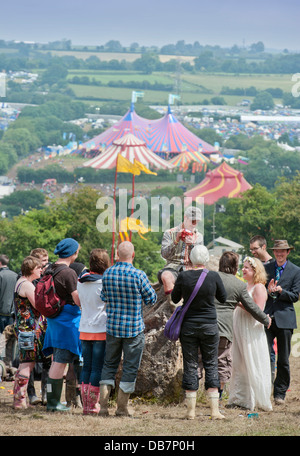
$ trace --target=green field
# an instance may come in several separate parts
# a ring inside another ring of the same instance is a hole
[[[281,88],[282,90],[287,92],[291,90],[293,84],[291,80],[291,75],[286,74],[282,75],[274,74],[275,75],[267,74],[238,74],[219,73],[217,74],[201,73],[196,74],[186,73],[181,77],[184,81],[205,86],[205,87],[214,91],[214,93],[219,93],[224,85],[231,88],[247,88],[252,86],[260,90],[264,90],[268,88]]]
[[[169,84],[174,82],[174,77],[171,73],[155,72],[151,74],[145,74],[139,73],[132,71],[118,71],[84,70],[69,70],[67,79],[72,79],[74,76],[83,77],[85,76],[90,78],[90,80],[95,79],[95,81],[101,81],[101,83],[106,84],[110,81],[122,81],[124,82],[135,81],[139,82],[146,81],[152,84],[156,83],[155,82],[163,84]]]
[[[131,99],[131,93],[135,90],[142,90],[144,93],[144,102],[151,104],[167,104],[169,93],[175,93],[175,76],[173,73],[159,72],[155,72],[149,75],[129,71],[117,72],[119,71],[74,70],[70,70],[68,76],[69,80],[76,76],[82,77],[87,76],[91,80],[100,81],[103,86],[76,84],[69,84],[77,97],[83,100],[89,101],[93,100],[97,103],[110,100],[127,100]],[[200,104],[205,100],[209,100],[215,96],[219,96],[223,86],[231,88],[248,88],[252,86],[259,90],[264,90],[268,88],[279,88],[286,92],[291,91],[292,83],[290,75],[271,75],[267,74],[259,75],[251,75],[215,74],[199,73],[195,74],[186,72],[181,74],[179,81],[180,87],[181,100],[183,104]],[[141,82],[146,81],[151,84],[158,83],[172,86],[174,90],[160,90],[142,89],[135,87],[134,82]],[[245,98],[252,100],[250,96],[221,95],[227,104],[233,106],[240,102]],[[128,88],[117,88],[106,86],[110,81],[122,81],[126,83],[133,81],[132,87]],[[282,101],[274,99],[275,103],[279,103]]]

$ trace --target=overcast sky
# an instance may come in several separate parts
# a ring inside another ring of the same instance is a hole
[[[101,45],[112,39],[120,41],[124,47],[134,42],[147,46],[154,45],[174,44],[179,40],[184,40],[187,44],[197,41],[201,44],[219,45],[225,47],[234,45],[243,46],[262,41],[266,48],[300,50],[299,36],[300,0],[253,0],[246,3],[241,0],[162,0],[15,0],[3,0],[0,6],[0,39],[45,42],[71,38],[73,44]]]

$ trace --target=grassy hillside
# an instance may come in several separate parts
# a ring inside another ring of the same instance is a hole
[[[144,102],[151,104],[166,104],[168,100],[168,93],[176,93],[176,81],[180,86],[180,93],[182,104],[201,104],[206,100],[210,101],[212,97],[219,96],[223,87],[248,89],[246,88],[253,87],[260,91],[270,88],[277,88],[281,89],[285,92],[290,92],[292,83],[289,75],[271,75],[267,74],[257,75],[246,74],[240,75],[226,74],[190,73],[186,72],[181,74],[177,81],[175,73],[155,72],[149,75],[131,71],[125,72],[114,71],[80,70],[70,70],[68,74],[68,81],[72,80],[75,76],[82,77],[89,77],[90,84],[77,84],[69,83],[76,96],[83,100],[94,100],[98,102],[109,100],[129,100],[133,90],[142,90],[144,93]],[[146,81],[152,85],[156,83],[172,86],[173,90],[164,90],[140,89],[136,83],[140,83]],[[253,98],[246,95],[221,95],[227,105],[235,105],[240,102],[245,98],[252,100]],[[111,81],[115,83],[121,81],[125,84],[132,83],[129,87],[111,87],[107,84]],[[93,85],[93,80],[97,83],[101,83],[101,86]],[[276,103],[281,102],[281,100],[274,99]]]

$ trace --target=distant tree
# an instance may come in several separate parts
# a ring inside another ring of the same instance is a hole
[[[225,213],[220,213],[216,215],[216,226],[219,226],[223,236],[243,245],[247,249],[249,245],[249,240],[253,235],[261,233],[270,241],[270,234],[274,221],[276,205],[276,197],[261,185],[257,184],[251,189],[245,192],[241,198],[232,198],[227,201]]]
[[[9,195],[3,197],[0,201],[0,210],[5,211],[8,217],[12,217],[31,209],[40,209],[45,202],[45,196],[41,192],[37,190],[19,191],[18,190]]]
[[[212,145],[214,145],[215,142],[218,142],[221,146],[223,141],[223,140],[221,136],[217,133],[216,133],[214,129],[210,128],[203,128],[199,130],[193,129],[193,132],[202,139],[208,143]]]
[[[140,71],[145,74],[150,74],[154,71],[159,63],[159,58],[157,54],[150,53],[146,53],[141,56],[141,58],[137,59],[133,62],[133,68],[138,71]]]
[[[120,42],[116,40],[109,40],[105,45],[105,50],[112,52],[123,52],[123,48]]]
[[[194,61],[195,68],[198,70],[210,70],[215,68],[217,64],[213,57],[213,52],[208,50],[206,51],[202,51],[199,57],[195,58]]]
[[[17,154],[19,158],[25,157],[37,149],[42,144],[36,135],[31,133],[28,129],[24,128],[17,128],[15,129],[9,128],[5,133],[2,140],[13,147]]]
[[[17,161],[18,160],[17,153],[13,145],[13,144],[4,141],[0,141],[0,156],[4,156],[7,163],[8,168],[9,168],[14,165]],[[5,171],[4,175],[6,173]]]
[[[251,52],[255,53],[259,53],[264,52],[265,47],[264,46],[263,42],[259,41],[259,42],[251,44],[250,48]]]
[[[129,50],[132,52],[137,52],[137,51],[139,48],[139,44],[137,42],[133,42],[130,46]]]
[[[263,91],[258,93],[251,104],[250,109],[253,111],[258,109],[265,110],[269,110],[274,108],[274,101],[272,96],[269,92]]]
[[[42,77],[42,82],[43,84],[47,84],[51,86],[57,83],[61,80],[65,80],[68,74],[68,72],[67,68],[64,64],[58,63],[53,63],[55,64],[50,65],[43,74]]]
[[[232,46],[230,50],[230,54],[235,55],[239,54],[240,53],[240,49],[236,44]]]

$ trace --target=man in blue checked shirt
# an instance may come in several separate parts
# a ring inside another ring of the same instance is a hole
[[[117,400],[117,407],[116,416],[129,416],[128,403],[130,393],[134,392],[137,374],[140,364],[145,340],[143,314],[143,302],[147,305],[152,305],[156,302],[157,296],[146,275],[143,271],[137,269],[133,266],[134,248],[132,242],[126,241],[118,245],[118,252],[119,262],[107,269],[103,275],[101,298],[106,304],[107,319],[106,330],[106,354],[100,382],[100,415],[108,416],[108,401],[111,389],[115,387],[115,377],[123,353],[123,366]]]

